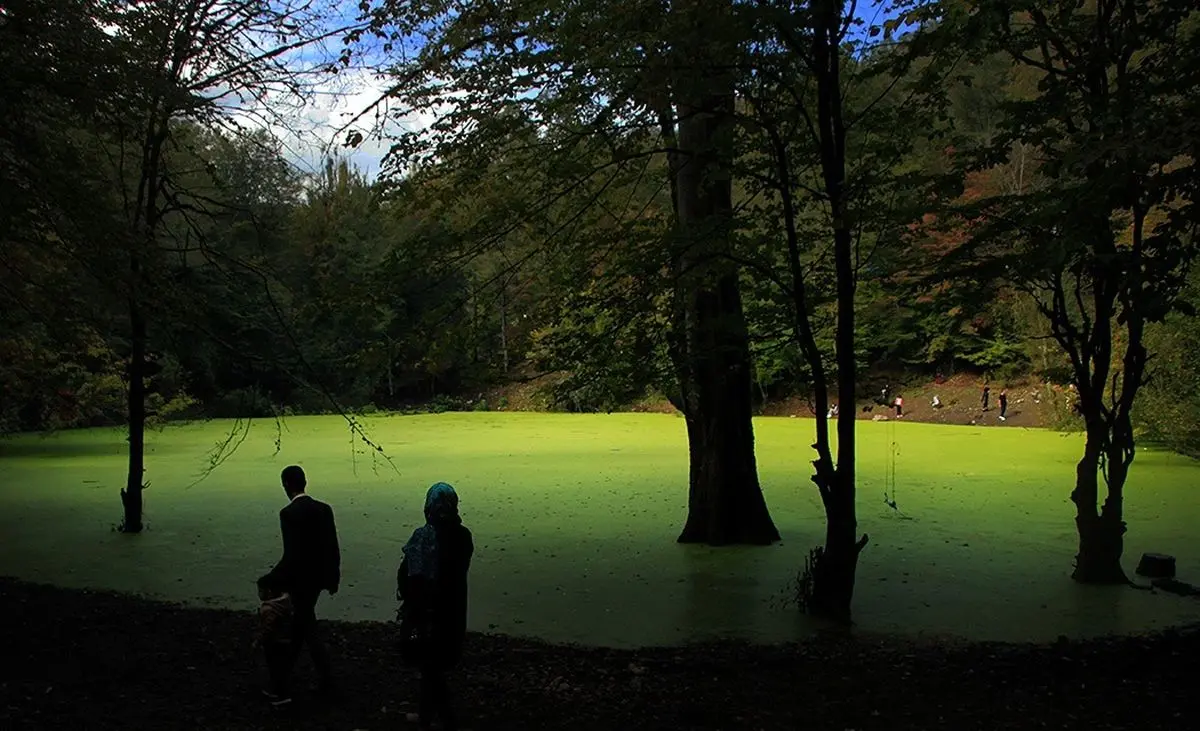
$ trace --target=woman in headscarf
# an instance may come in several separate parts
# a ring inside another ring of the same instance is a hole
[[[401,631],[408,650],[406,660],[419,667],[421,674],[419,713],[409,715],[409,720],[418,722],[422,728],[430,728],[438,716],[446,730],[457,728],[445,674],[459,663],[466,630],[467,602],[467,576],[473,549],[471,533],[462,523],[458,510],[458,497],[452,485],[440,482],[428,489],[424,511],[426,523],[415,531],[403,549],[404,557],[398,571],[397,595],[401,602]]]

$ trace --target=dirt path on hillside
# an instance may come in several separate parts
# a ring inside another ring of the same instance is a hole
[[[891,398],[902,396],[904,400],[904,421],[1006,427],[1057,427],[1062,420],[1060,411],[1071,396],[1063,387],[1022,379],[1007,382],[992,379],[988,411],[982,409],[981,398],[984,381],[972,376],[956,376],[939,382],[897,378],[891,382]],[[537,395],[549,380],[542,379],[496,388],[478,397],[490,410],[535,411],[546,408],[544,400]],[[768,402],[761,408],[761,415],[807,417],[813,416],[811,403],[799,396]],[[877,399],[861,399],[855,407],[858,418],[867,420],[896,419],[894,409],[879,404]],[[634,412],[675,413],[675,409],[666,399],[646,399],[623,410]],[[1006,419],[1000,420],[998,398],[1002,388],[1008,391],[1009,403]],[[877,378],[872,383],[872,392],[885,381]],[[940,398],[940,409],[931,405],[935,394]]]
[[[959,377],[939,383],[925,382],[891,383],[891,397],[902,396],[904,401],[903,421],[967,425],[981,425],[1003,427],[1050,427],[1057,420],[1053,402],[1046,398],[1047,386],[1024,381],[1008,384],[992,381],[988,411],[983,411],[981,400],[983,383],[974,379]],[[770,404],[764,410],[764,415],[787,416],[812,416],[811,406],[800,399],[794,398],[777,404]],[[877,420],[897,418],[893,409],[868,400],[862,400],[856,406],[856,413],[859,419]],[[1000,420],[998,398],[1002,389],[1007,389],[1009,399],[1006,419]],[[936,408],[931,404],[936,394],[942,405]],[[1062,390],[1057,388],[1058,399],[1063,399]]]

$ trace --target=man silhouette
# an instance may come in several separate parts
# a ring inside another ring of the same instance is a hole
[[[281,481],[290,503],[279,512],[284,553],[275,567],[259,580],[259,585],[277,587],[291,595],[294,609],[290,650],[280,654],[270,668],[271,688],[263,693],[273,705],[283,705],[291,702],[288,684],[301,644],[307,644],[320,680],[321,693],[333,694],[331,666],[327,650],[319,637],[315,609],[320,592],[325,589],[332,595],[337,593],[340,581],[340,553],[333,512],[330,506],[306,495],[306,476],[301,467],[292,464],[281,472]]]

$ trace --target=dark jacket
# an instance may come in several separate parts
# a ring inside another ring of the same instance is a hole
[[[473,552],[473,540],[470,531],[459,523],[437,525],[438,557],[438,578],[434,580],[408,576],[407,560],[402,561],[397,576],[397,597],[402,600],[401,619],[404,626],[420,626],[427,634],[429,659],[446,668],[454,666],[460,659],[467,626],[468,573]]]
[[[305,495],[299,495],[280,511],[280,519],[284,553],[277,564],[261,581],[282,591],[314,595],[323,590],[336,592],[340,583],[340,553],[333,512],[330,506]]]

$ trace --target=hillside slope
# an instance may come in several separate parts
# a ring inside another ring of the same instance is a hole
[[[940,382],[897,379],[890,381],[892,399],[900,395],[904,400],[903,420],[945,424],[1035,428],[1061,426],[1069,413],[1069,392],[1061,387],[1022,379],[1006,382],[993,380],[988,384],[991,388],[989,409],[985,412],[981,407],[982,380],[971,376],[957,376]],[[539,396],[539,391],[548,381],[540,379],[508,385],[480,395],[488,410],[521,411],[545,410],[546,399]],[[794,396],[781,400],[767,402],[760,410],[762,416],[809,417],[813,415],[811,403],[803,398]],[[855,405],[856,413],[860,419],[895,419],[894,409],[864,398]],[[675,412],[674,407],[664,398],[649,398],[620,410],[638,412]],[[1000,421],[998,397],[1002,389],[1007,389],[1009,401],[1006,419]],[[939,409],[932,406],[933,395],[938,395],[942,405]]]

